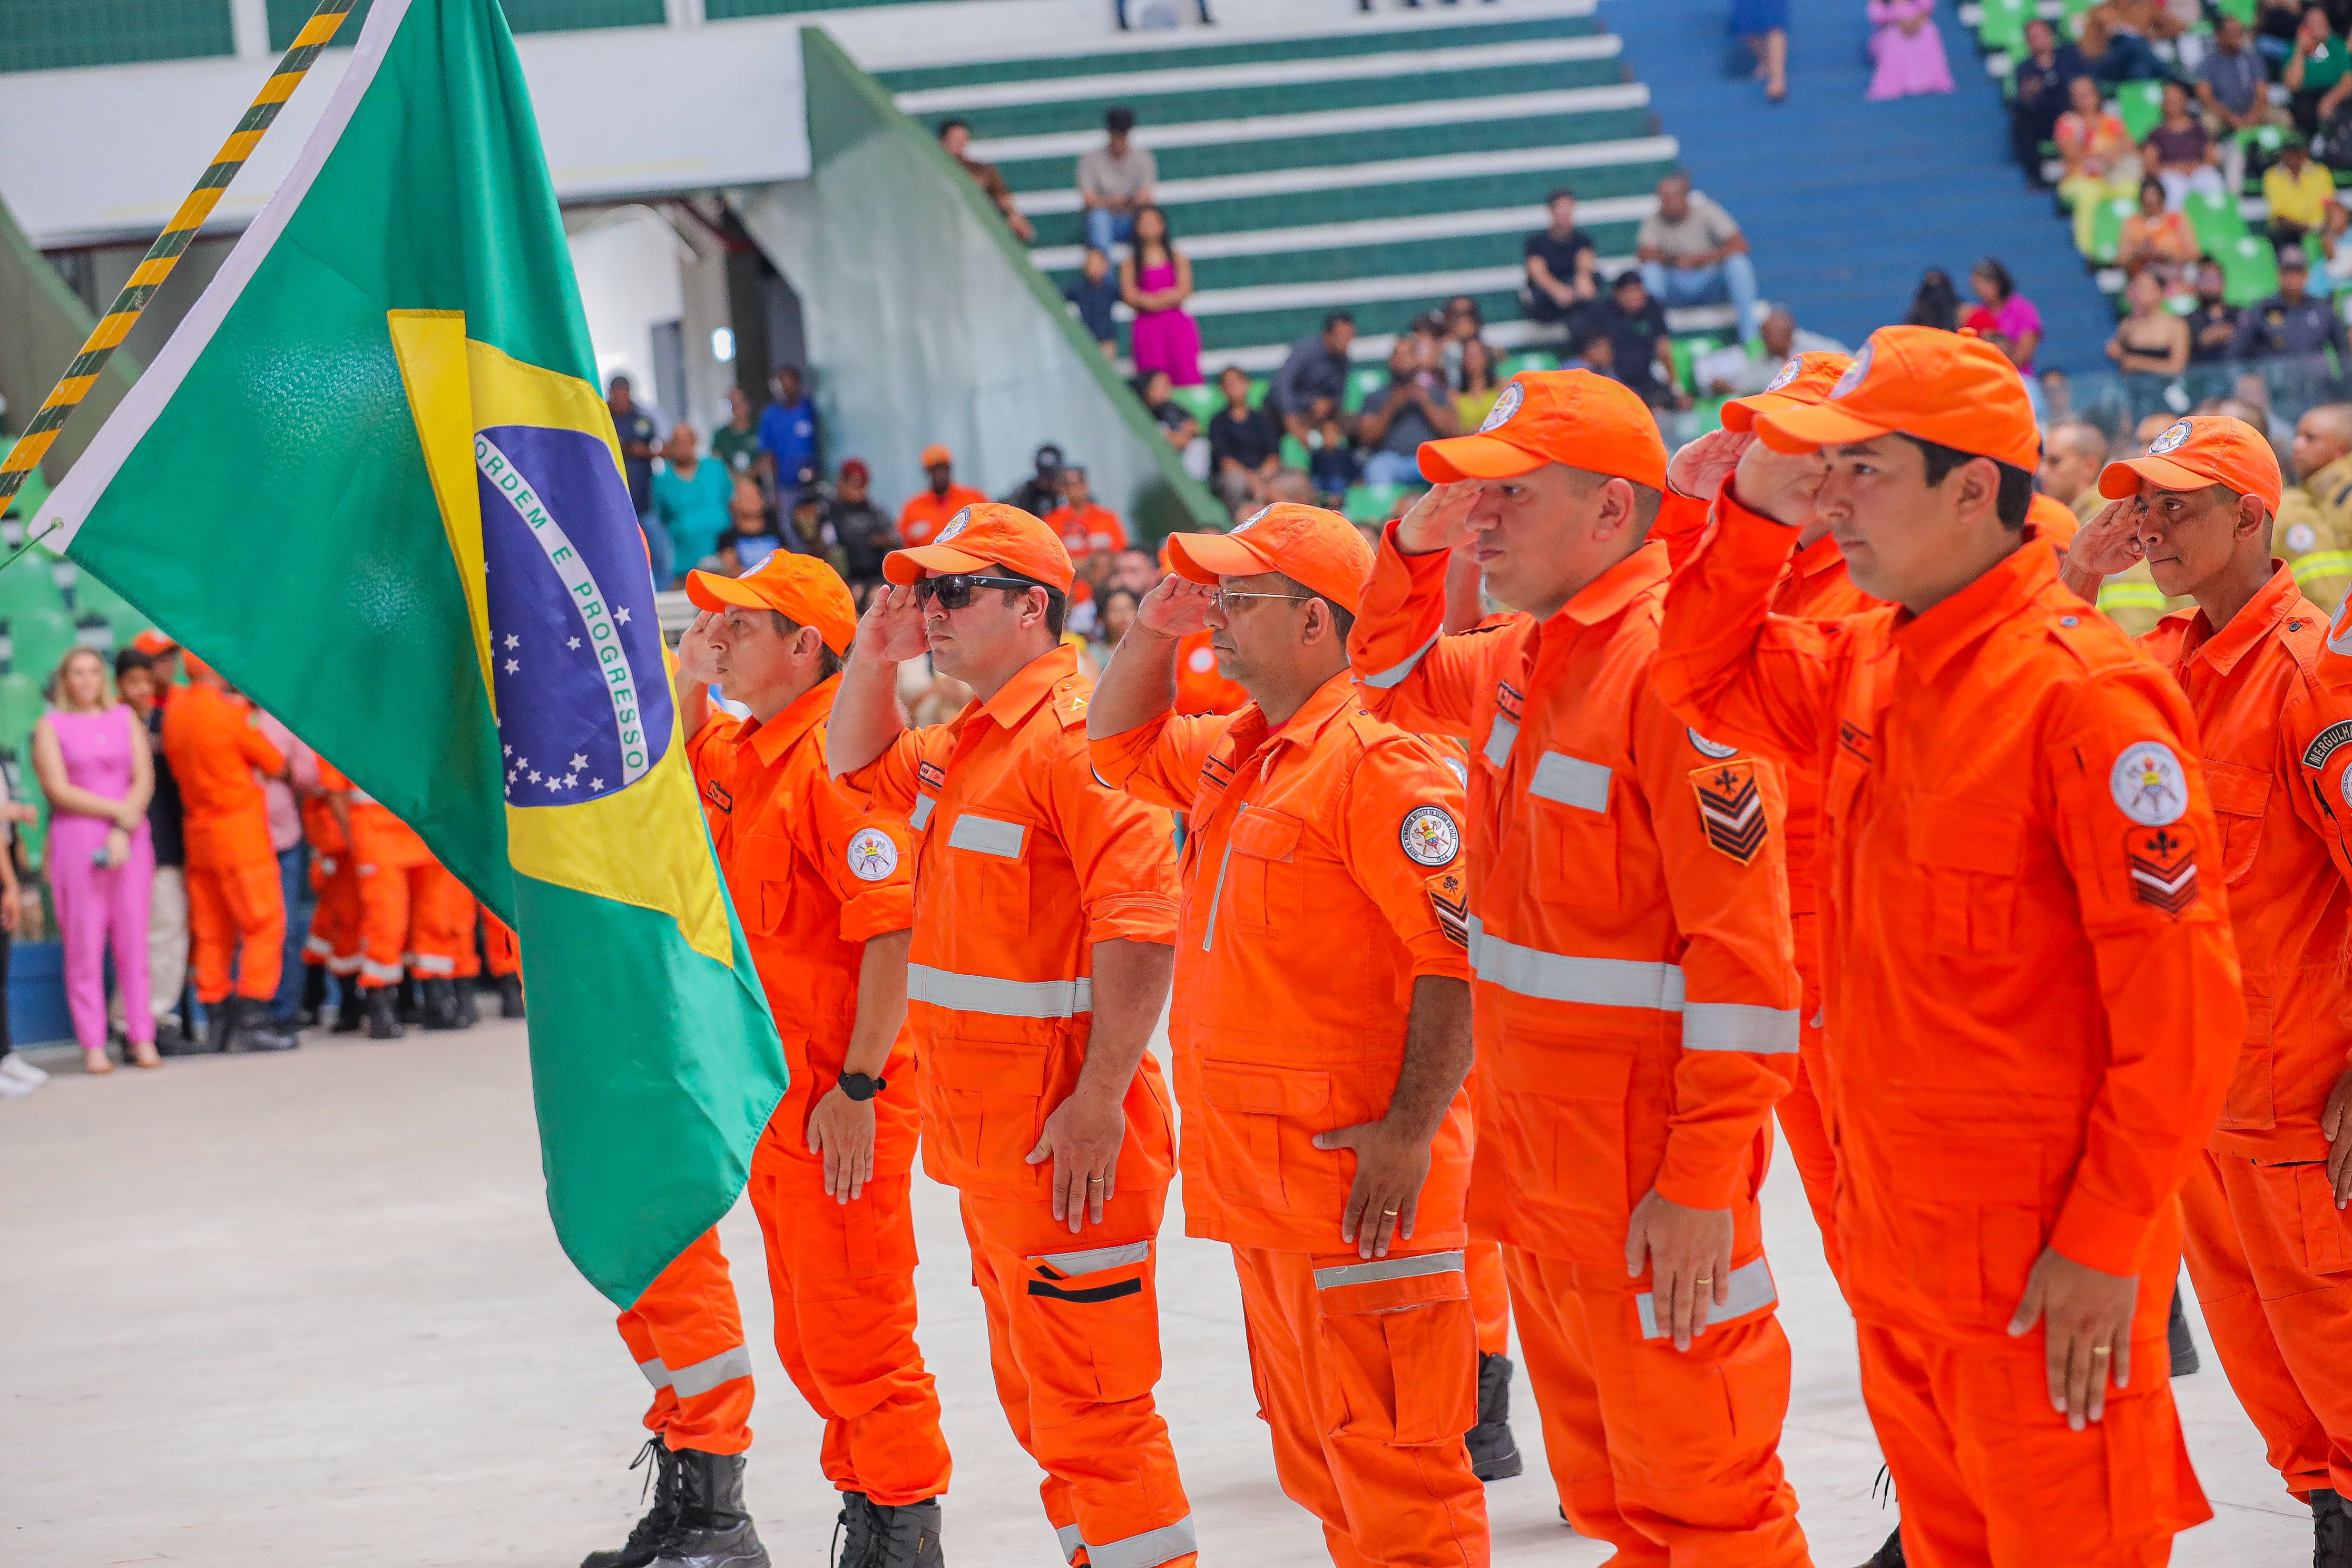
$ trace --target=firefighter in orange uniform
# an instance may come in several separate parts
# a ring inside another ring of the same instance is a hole
[[[467,1002],[471,985],[459,985],[460,974],[468,976],[478,964],[472,952],[475,901],[470,889],[427,851],[412,876],[408,935],[403,956],[408,975],[421,983],[423,1026],[431,1031],[468,1028],[477,1019]]]
[[[484,961],[499,992],[501,1018],[519,1018],[526,1016],[524,993],[520,969],[519,950],[515,932],[484,906],[478,906],[481,923]]]
[[[923,1073],[922,1145],[927,1173],[959,1190],[1000,1396],[1017,1438],[1046,1472],[1041,1496],[1066,1559],[1127,1568],[1195,1562],[1193,1523],[1164,1422],[1151,1398],[1160,1370],[1155,1246],[1172,1165],[1171,1112],[1161,1071],[1146,1051],[1170,986],[1177,900],[1170,818],[1095,779],[1082,731],[1091,687],[1059,638],[1073,573],[1062,542],[1037,519],[1011,506],[983,502],[952,517],[931,544],[887,557],[890,587],[873,595],[831,714],[830,766],[888,811],[907,813],[916,836],[915,911],[908,995]],[[937,670],[969,684],[976,697],[948,724],[907,730],[895,697],[896,665],[928,649]]]
[[[1233,533],[1171,536],[1175,574],[1149,594],[1087,710],[1095,773],[1139,798],[1188,813],[1171,1041],[1181,1108],[1188,1233],[1232,1243],[1260,1401],[1284,1491],[1319,1518],[1335,1564],[1466,1565],[1488,1561],[1486,1510],[1464,1436],[1476,1417],[1477,1344],[1463,1247],[1474,1127],[1463,1083],[1473,1059],[1461,870],[1463,788],[1428,743],[1360,711],[1344,641],[1372,556],[1361,535],[1339,514],[1287,502],[1265,508]],[[1182,718],[1171,712],[1177,639],[1205,627],[1223,673],[1249,689],[1253,701],[1231,717]]]
[[[404,961],[410,949],[413,911],[430,889],[429,873],[439,868],[419,837],[322,756],[320,760],[320,787],[350,847],[361,912],[361,960],[357,982],[368,1035],[373,1039],[399,1038],[405,1031],[395,1012],[395,993],[404,974]]]
[[[1469,954],[1475,977],[1479,1110],[1471,1225],[1503,1242],[1514,1310],[1564,1511],[1580,1532],[1612,1542],[1623,1563],[1771,1568],[1810,1561],[1777,1449],[1790,1368],[1756,1202],[1771,1144],[1768,1118],[1798,1054],[1798,980],[1791,957],[1777,770],[1689,731],[1648,689],[1668,569],[1664,544],[1645,540],[1664,500],[1666,458],[1650,411],[1619,384],[1573,372],[1521,374],[1507,386],[1480,434],[1424,444],[1423,469],[1441,484],[1387,531],[1349,647],[1373,710],[1412,729],[1470,735]],[[1449,637],[1442,630],[1450,551],[1472,545],[1491,595],[1521,613]]]
[[[2166,595],[2194,598],[2198,608],[2168,616],[2137,642],[2180,682],[2195,712],[2208,790],[2213,802],[2250,1026],[2218,1126],[2182,1191],[2188,1264],[2225,1371],[2291,1491],[2312,1506],[2320,1568],[2352,1568],[2352,1525],[2342,1499],[2352,1488],[2352,1380],[2343,1352],[2352,1342],[2352,1227],[2339,1205],[2352,1196],[2352,1141],[2344,1125],[2352,1099],[2346,1023],[2352,1008],[2341,956],[2351,935],[2352,698],[2314,679],[2329,618],[2300,592],[2292,568],[2271,555],[2284,476],[2263,435],[2231,417],[2203,416],[2177,421],[2139,458],[2108,464],[2098,483],[2116,501],[2078,535],[2062,578],[2084,600],[2095,603],[2103,580],[2144,560]]]
[[[342,825],[322,787],[305,795],[301,809],[304,832],[311,848],[310,875],[317,898],[305,949],[306,962],[321,964],[338,980],[339,1004],[333,1034],[357,1033],[364,1025],[357,983],[362,961],[362,915],[356,868]]]
[[[286,913],[276,856],[271,847],[266,798],[256,773],[287,777],[289,763],[257,730],[252,708],[208,665],[191,653],[184,655],[191,683],[165,709],[162,743],[184,800],[192,959],[197,998],[208,1010],[206,1046],[209,1050],[270,1051],[294,1048],[299,1039],[268,1026],[266,1016],[282,971]]]
[[[2191,708],[2177,685],[2058,583],[2056,556],[2024,531],[2040,442],[2024,384],[1998,348],[1967,335],[1896,326],[1875,332],[1829,400],[1766,413],[1719,491],[1715,532],[1675,576],[1654,677],[1660,693],[1706,735],[1825,768],[1818,857],[1830,1115],[1839,1141],[1836,1229],[1858,1331],[1864,1396],[1902,1500],[1906,1560],[1930,1567],[2161,1564],[2178,1531],[2210,1516],[2189,1465],[2166,1375],[2166,1323],[2180,1244],[2177,1193],[2211,1129],[2246,1020],[2216,872],[2225,860],[2196,755]],[[1825,514],[1855,585],[1889,606],[1826,622],[1770,614],[1794,520]]]

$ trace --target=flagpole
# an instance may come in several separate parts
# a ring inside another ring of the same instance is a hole
[[[321,0],[201,178],[123,287],[0,466],[0,512],[4,510],[97,381],[98,376],[172,271],[235,177],[357,0]]]

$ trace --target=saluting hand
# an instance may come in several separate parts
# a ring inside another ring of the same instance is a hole
[[[1728,1305],[1734,1226],[1729,1208],[1711,1210],[1685,1206],[1663,1198],[1654,1187],[1632,1211],[1625,1250],[1628,1277],[1639,1277],[1646,1262],[1652,1272],[1652,1292],[1657,1322],[1671,1333],[1676,1350],[1685,1352],[1706,1327],[1710,1307]]]
[[[2082,575],[2101,578],[2127,570],[2144,558],[2145,549],[2137,532],[2137,523],[2145,514],[2145,506],[2135,495],[2108,503],[2092,520],[2081,526],[2067,550],[2067,565]]]
[[[1206,616],[1216,590],[1211,585],[1200,584],[1170,573],[1139,602],[1136,623],[1149,632],[1169,639],[1178,639],[1207,628]]]
[[[890,663],[904,662],[929,653],[929,642],[924,617],[913,585],[883,584],[872,591],[857,630],[857,646],[875,658]]]
[[[1072,1234],[1080,1234],[1084,1222],[1103,1223],[1105,1204],[1115,1194],[1116,1165],[1124,1133],[1125,1115],[1119,1099],[1074,1091],[1046,1117],[1039,1142],[1025,1159],[1032,1165],[1052,1158],[1052,1212],[1056,1221],[1066,1220]]]
[[[1474,536],[1468,521],[1470,512],[1483,491],[1482,481],[1468,479],[1437,485],[1419,497],[1397,524],[1395,538],[1400,548],[1408,553],[1422,554],[1454,548],[1468,542]]]
[[[824,1191],[844,1205],[861,1195],[863,1185],[873,1179],[876,1125],[874,1102],[853,1100],[835,1085],[818,1100],[807,1124],[807,1142],[811,1152],[823,1156]]]
[[[1732,477],[1745,450],[1757,440],[1752,432],[1737,432],[1723,427],[1703,435],[1679,448],[1669,462],[1667,475],[1671,487],[1684,496],[1713,500],[1726,480]]]
[[[1776,451],[1759,438],[1751,442],[1740,455],[1734,481],[1739,501],[1749,510],[1801,531],[1818,518],[1818,495],[1828,469],[1818,453],[1790,455]]]
[[[1381,1121],[1316,1133],[1313,1142],[1318,1150],[1351,1149],[1357,1157],[1353,1183],[1341,1217],[1342,1240],[1356,1245],[1362,1258],[1386,1257],[1392,1240],[1410,1240],[1416,1221],[1418,1197],[1433,1163],[1429,1140],[1399,1131]]]
[[[2103,1418],[2108,1374],[2118,1390],[2128,1385],[2131,1352],[2130,1332],[2138,1288],[2137,1276],[2106,1274],[2071,1260],[2046,1247],[2032,1268],[2023,1296],[2007,1331],[2011,1336],[2023,1336],[2037,1321],[2046,1321],[2045,1366],[2050,1401],[2076,1432]]]
[[[2326,1100],[2321,1115],[2321,1131],[2331,1144],[2326,1166],[2339,1210],[2352,1203],[2352,1127],[2347,1127],[2352,1121],[2352,1070],[2338,1078]]]
[[[694,685],[707,687],[717,682],[719,678],[717,663],[718,656],[710,641],[710,633],[718,619],[717,613],[706,610],[698,612],[690,625],[681,636],[675,653],[679,673]]]

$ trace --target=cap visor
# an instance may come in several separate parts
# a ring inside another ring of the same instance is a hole
[[[716,611],[725,606],[764,607],[766,602],[745,584],[722,574],[695,569],[688,574],[685,589],[691,603],[703,611]]]
[[[1419,468],[1425,479],[1441,483],[1472,479],[1491,479],[1518,477],[1546,466],[1551,459],[1540,454],[1529,452],[1493,436],[1475,434],[1422,443],[1418,452]]]
[[[1721,406],[1721,422],[1726,428],[1738,434],[1751,431],[1756,417],[1796,407],[1812,406],[1817,400],[1793,398],[1785,394],[1762,393],[1726,401]]]
[[[1279,570],[1276,563],[1251,545],[1246,539],[1217,534],[1171,534],[1168,539],[1170,563],[1175,574],[1192,582],[1214,585],[1222,575],[1252,576]]]
[[[1889,433],[1889,426],[1871,424],[1827,403],[1759,411],[1752,423],[1755,431],[1771,449],[1791,455],[1813,452],[1824,447],[1869,441]]]
[[[993,565],[993,562],[938,544],[931,544],[891,552],[884,561],[885,577],[893,584],[906,585],[921,580],[928,571],[946,574],[976,573]]]
[[[2189,491],[2206,489],[2220,481],[2158,457],[2143,457],[2109,462],[2101,471],[2097,488],[2102,495],[2114,500],[2137,494],[2142,479],[2163,489]]]

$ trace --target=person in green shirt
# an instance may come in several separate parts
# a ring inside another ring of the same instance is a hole
[[[2336,37],[2326,11],[2315,4],[2305,13],[2295,37],[2293,52],[2282,71],[2281,80],[2290,92],[2290,112],[2298,132],[2307,138],[2315,135],[2352,89],[2347,79],[2352,68],[2352,58],[2343,39]]]
[[[710,445],[711,455],[733,475],[751,474],[759,456],[756,410],[740,386],[729,386],[726,395],[730,412],[730,421],[714,431]]]
[[[681,572],[693,568],[716,552],[719,536],[728,528],[735,478],[721,462],[698,457],[697,436],[688,425],[677,424],[662,453],[667,466],[654,477],[654,508],[674,545],[674,559]]]

